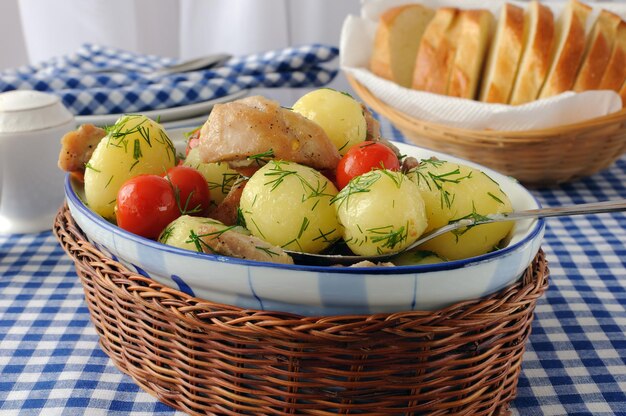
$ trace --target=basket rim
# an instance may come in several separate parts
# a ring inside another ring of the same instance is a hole
[[[490,301],[500,304],[504,294],[511,292],[526,293],[522,289],[535,291],[541,295],[547,289],[550,272],[546,253],[541,246],[520,277],[504,287],[483,297],[461,300],[435,310],[409,310],[392,312],[358,313],[331,315],[303,315],[291,312],[246,308],[194,296],[174,287],[166,285],[131,270],[116,259],[108,257],[89,241],[81,228],[76,222],[66,202],[59,209],[56,215],[52,230],[59,243],[70,259],[75,263],[78,271],[78,263],[84,261],[88,268],[120,272],[129,282],[115,281],[106,273],[97,273],[98,279],[108,280],[113,290],[130,292],[141,291],[154,295],[154,300],[147,296],[139,296],[134,300],[145,306],[154,307],[154,301],[168,303],[167,299],[183,303],[188,312],[200,310],[208,307],[219,308],[226,312],[238,313],[242,316],[262,316],[271,315],[275,319],[283,319],[287,322],[296,318],[304,322],[317,322],[331,325],[334,318],[346,321],[382,319],[390,325],[396,320],[402,320],[408,317],[438,317],[466,307],[469,313],[475,305]],[[77,257],[75,252],[83,250],[97,257],[97,261]],[[543,274],[536,270],[537,264],[542,264]],[[512,295],[513,299],[518,295]]]
[[[398,121],[408,125],[412,123],[418,123],[430,129],[446,132],[453,135],[462,136],[466,139],[484,140],[496,140],[500,142],[510,140],[519,144],[522,139],[531,142],[543,142],[547,138],[551,140],[557,139],[561,136],[568,141],[567,133],[584,129],[591,129],[611,123],[626,122],[626,106],[618,111],[609,114],[584,121],[541,129],[515,131],[503,130],[483,130],[463,128],[417,119],[391,106],[377,97],[366,87],[350,74],[344,71],[345,76],[354,90],[367,104],[372,106],[375,110],[385,116],[392,121]]]

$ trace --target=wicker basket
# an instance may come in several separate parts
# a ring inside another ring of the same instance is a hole
[[[530,332],[535,304],[548,286],[548,269],[543,253],[539,253],[521,281],[489,297],[460,303],[434,312],[419,311],[361,316],[304,317],[280,312],[248,310],[194,298],[129,271],[120,264],[104,256],[87,241],[64,206],[56,217],[54,232],[63,247],[73,260],[81,280],[92,320],[100,337],[101,346],[120,370],[132,377],[139,386],[165,403],[192,414],[334,415],[339,414],[379,415],[420,414],[490,415],[507,414],[510,401],[514,399],[526,341]]]
[[[461,129],[415,119],[381,101],[366,88],[352,77],[347,75],[348,80],[355,91],[367,105],[386,118],[409,139],[419,146],[446,153],[482,164],[502,173],[512,176],[529,187],[549,186],[587,176],[597,172],[611,165],[626,151],[626,108],[616,113],[580,123],[540,130],[506,132],[502,131]]]

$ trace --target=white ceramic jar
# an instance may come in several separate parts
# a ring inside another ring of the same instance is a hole
[[[74,117],[57,96],[37,91],[17,90],[0,94],[0,233],[32,233],[51,229],[55,215],[64,200],[63,183],[63,173],[57,166],[60,149],[60,140],[65,133],[75,128]]]

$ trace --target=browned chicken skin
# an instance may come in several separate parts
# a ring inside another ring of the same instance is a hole
[[[270,244],[256,237],[244,234],[231,230],[225,230],[218,225],[210,224],[204,224],[196,230],[198,235],[202,241],[203,252],[217,254],[251,260],[285,264],[293,264],[293,259],[279,247]]]
[[[234,184],[222,202],[210,210],[209,217],[219,221],[226,225],[236,225],[238,214],[238,210],[242,193],[247,181],[247,180],[243,181],[240,181]]]
[[[77,130],[71,131],[67,133],[62,137],[61,142],[62,147],[59,156],[58,165],[61,170],[69,172],[82,174],[85,170],[85,166],[91,157],[96,147],[100,141],[106,134],[105,130],[91,124],[85,124],[80,126]]]
[[[288,160],[318,169],[334,169],[341,158],[337,149],[320,126],[297,113],[281,107],[278,102],[259,96],[252,96],[227,103],[216,105],[200,132],[200,155],[205,162],[231,161],[239,161],[257,157],[261,155],[271,155],[270,158]]]

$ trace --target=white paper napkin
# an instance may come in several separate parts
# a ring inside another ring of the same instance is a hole
[[[342,29],[340,48],[340,64],[342,69],[357,80],[385,103],[417,119],[463,128],[480,130],[484,129],[511,131],[541,129],[579,122],[606,115],[621,110],[622,105],[620,96],[613,91],[588,91],[580,93],[568,92],[552,97],[517,106],[498,104],[489,104],[481,102],[408,89],[375,75],[369,71],[368,67],[378,20],[381,13],[391,7],[411,2],[404,0],[363,0],[361,16],[347,16]],[[424,0],[420,3],[433,8],[448,6],[467,8],[488,8],[496,17],[505,0],[486,1],[467,0],[463,2],[440,0]],[[623,17],[626,13],[626,5],[604,2],[593,2],[594,14],[589,20],[591,23],[600,9],[610,10]],[[545,3],[551,7],[556,18],[562,8],[563,2]],[[510,2],[525,8],[527,4],[523,2]]]

